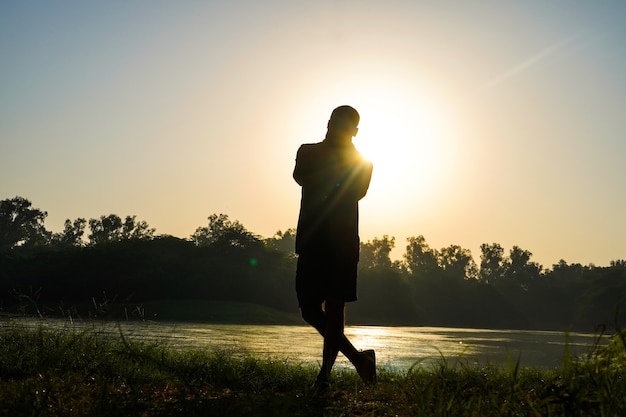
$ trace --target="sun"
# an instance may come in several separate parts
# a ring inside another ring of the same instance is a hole
[[[434,176],[438,175],[445,162],[446,142],[444,137],[445,131],[441,118],[434,107],[430,107],[416,98],[405,98],[380,94],[362,101],[355,105],[361,116],[358,134],[352,141],[365,158],[371,160],[374,166],[371,188],[375,189],[378,198],[400,204],[405,203],[407,199],[428,193]]]

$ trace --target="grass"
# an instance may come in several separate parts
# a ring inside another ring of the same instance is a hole
[[[405,372],[379,371],[379,382],[373,387],[364,387],[353,370],[334,371],[331,389],[322,395],[311,392],[309,386],[318,371],[313,365],[237,356],[221,351],[197,350],[178,351],[160,343],[131,341],[120,331],[119,337],[104,337],[96,327],[88,331],[65,329],[28,328],[17,325],[0,332],[0,416],[333,416],[626,416],[626,395],[624,339],[617,336],[608,347],[599,347],[586,361],[574,361],[565,354],[562,367],[551,370],[521,367],[512,361],[508,369],[493,367],[472,367],[444,358],[433,368],[415,367]]]

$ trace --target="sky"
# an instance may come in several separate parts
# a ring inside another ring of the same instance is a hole
[[[104,1],[0,1],[0,200],[21,196],[48,213],[46,228],[61,232],[65,219],[135,215],[160,233],[186,238],[207,222],[208,215],[223,213],[263,238],[296,226],[301,191],[292,178],[296,150],[301,144],[322,141],[331,110],[347,103],[361,112],[361,125],[354,144],[375,164],[369,193],[360,203],[361,241],[392,235],[397,240],[393,258],[401,258],[408,237],[422,235],[433,249],[456,245],[469,249],[479,263],[481,243],[500,243],[507,253],[515,245],[533,253],[532,260],[548,268],[560,261],[601,266],[626,257],[626,116],[626,1],[394,1]]]

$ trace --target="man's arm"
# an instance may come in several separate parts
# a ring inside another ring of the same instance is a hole
[[[296,158],[296,162],[293,174],[294,179],[301,187],[305,181],[306,176],[304,172],[305,171],[303,159],[302,155],[303,151],[303,146],[300,147],[297,152]]]
[[[371,180],[373,169],[373,164],[369,161],[362,161],[355,169],[355,190],[356,198],[359,200],[365,196],[368,190]]]
[[[303,144],[298,150],[296,158],[296,163],[293,174],[294,180],[301,186],[310,183],[316,174],[316,169],[314,159],[314,145],[310,144]]]

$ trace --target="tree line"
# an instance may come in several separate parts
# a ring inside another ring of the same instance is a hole
[[[48,213],[36,208],[24,197],[0,200],[0,310],[6,313],[67,314],[103,314],[116,306],[124,306],[127,316],[129,305],[142,317],[148,315],[142,306],[157,300],[208,300],[253,303],[288,312],[297,312],[294,282],[296,257],[294,253],[295,229],[280,231],[270,238],[259,237],[225,214],[213,214],[187,238],[162,235],[135,216],[104,215],[94,219],[66,219],[62,232],[52,233],[43,224]],[[454,244],[440,249],[430,248],[424,236],[408,237],[402,259],[391,261],[390,254],[396,243],[394,237],[385,235],[362,243],[359,267],[359,301],[349,306],[349,322],[365,324],[413,325],[594,331],[597,326],[619,327],[625,317],[620,308],[626,298],[626,260],[616,260],[605,266],[570,264],[562,260],[548,269],[534,262],[530,251],[514,246],[508,252],[498,243],[482,244],[478,264],[468,249]]]

